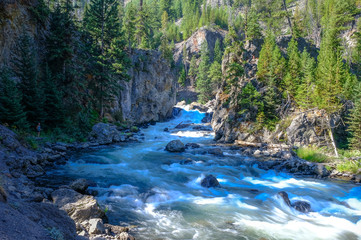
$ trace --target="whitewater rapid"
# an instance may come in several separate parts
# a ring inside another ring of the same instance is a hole
[[[206,240],[247,239],[251,240],[270,239],[320,239],[361,240],[361,187],[353,184],[312,179],[300,179],[288,174],[262,170],[254,166],[248,166],[241,164],[248,159],[235,151],[225,150],[225,156],[221,157],[188,150],[183,153],[170,153],[163,150],[169,141],[179,139],[184,143],[199,143],[202,149],[212,147],[214,134],[210,131],[193,130],[194,125],[184,129],[174,129],[180,123],[202,125],[201,121],[205,114],[197,111],[184,111],[172,121],[160,123],[143,130],[145,140],[141,143],[129,143],[74,155],[68,163],[48,173],[49,181],[54,183],[79,178],[86,178],[98,184],[92,188],[100,193],[97,197],[100,204],[107,209],[110,223],[117,224],[128,224],[136,226],[133,233],[137,239],[195,239]],[[280,191],[286,191],[291,201],[302,200],[311,203],[311,212],[305,214],[287,206],[277,194]],[[216,176],[222,187],[205,189],[199,185],[206,173]],[[186,159],[193,159],[192,164],[181,164]],[[163,130],[168,127],[169,133]]]

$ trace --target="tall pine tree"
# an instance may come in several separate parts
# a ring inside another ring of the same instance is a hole
[[[11,78],[9,69],[3,67],[0,71],[0,93],[1,91],[0,98],[0,122],[9,124],[10,126],[14,126],[21,129],[25,129],[28,128],[28,124],[26,120],[26,114],[23,109],[21,92],[19,92],[15,82]]]
[[[91,54],[94,59],[95,65],[92,70],[92,80],[90,86],[95,96],[96,101],[101,117],[104,117],[106,108],[114,99],[115,94],[119,91],[119,86],[118,81],[124,78],[125,74],[119,74],[120,66],[123,66],[127,59],[124,53],[124,45],[120,40],[120,23],[118,14],[119,2],[116,0],[91,0],[89,7],[86,9],[83,21],[83,26],[92,39],[92,47]],[[121,53],[120,56],[115,56],[116,53]]]
[[[12,60],[13,69],[20,82],[19,86],[23,96],[22,100],[22,104],[26,113],[28,122],[32,125],[35,125],[39,122],[43,122],[46,117],[43,107],[45,99],[43,92],[43,85],[39,78],[36,50],[35,48],[34,41],[25,31],[19,38],[16,45],[16,49],[14,51],[14,56]]]
[[[196,84],[197,92],[198,90],[199,94],[198,98],[201,103],[205,103],[212,98],[212,90],[211,81],[209,77],[208,76],[210,65],[210,59],[208,45],[207,41],[204,41],[201,46],[201,58],[200,63],[198,69],[198,76]]]

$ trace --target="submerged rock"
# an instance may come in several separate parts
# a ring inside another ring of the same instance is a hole
[[[166,150],[170,152],[181,152],[185,151],[185,147],[183,143],[179,140],[174,140],[170,142],[169,142],[166,147]]]
[[[186,149],[192,148],[190,149],[200,148],[200,145],[196,143],[187,143],[185,146]]]
[[[217,178],[212,175],[207,175],[206,177],[202,179],[201,184],[201,186],[207,188],[216,187],[220,187],[220,185],[217,179]]]

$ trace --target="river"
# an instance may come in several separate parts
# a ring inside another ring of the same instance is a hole
[[[184,143],[199,143],[203,148],[212,147],[213,133],[189,128],[177,130],[173,128],[180,123],[193,123],[200,124],[204,114],[194,111],[183,111],[174,119],[142,130],[145,140],[141,143],[130,143],[95,150],[91,152],[75,154],[66,165],[59,166],[49,172],[45,178],[49,185],[56,185],[78,178],[86,178],[98,184],[93,189],[99,192],[97,199],[107,213],[110,223],[136,225],[134,233],[136,238],[145,240],[166,239],[232,240],[239,239],[259,240],[284,239],[324,239],[357,240],[361,239],[361,187],[353,184],[312,179],[296,178],[288,174],[261,170],[256,167],[242,164],[248,158],[237,153],[237,151],[225,150],[223,158],[188,150],[183,153],[170,153],[163,150],[169,141],[179,139]],[[311,203],[311,212],[305,214],[287,206],[277,193],[285,190],[289,195],[291,201],[302,200]],[[222,188],[202,188],[199,181],[207,174],[215,175]],[[188,158],[194,161],[190,164],[181,164]],[[162,131],[169,127],[169,132]]]

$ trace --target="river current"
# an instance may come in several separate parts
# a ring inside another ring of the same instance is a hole
[[[183,110],[175,119],[143,129],[144,139],[143,143],[128,143],[74,155],[66,165],[59,166],[47,174],[46,181],[51,185],[55,185],[78,178],[85,178],[98,183],[93,189],[99,192],[97,198],[101,206],[106,209],[110,224],[128,224],[136,226],[133,233],[137,239],[152,240],[184,240],[188,239],[211,240],[226,240],[247,239],[251,240],[294,239],[305,240],[320,239],[361,240],[361,187],[354,184],[313,179],[297,178],[288,174],[258,169],[256,165],[248,166],[242,164],[247,158],[234,151],[224,151],[224,157],[188,151],[181,153],[170,153],[163,150],[170,140],[179,139],[184,143],[199,143],[203,149],[212,146],[213,133],[190,128],[174,129],[180,123],[194,123],[200,125],[204,114],[197,111],[189,111]],[[289,207],[284,202],[277,194],[280,190],[287,192],[291,201],[302,200],[311,203],[311,212],[306,214]],[[204,188],[200,186],[201,179],[208,174],[214,175],[221,184],[221,188]],[[182,164],[188,158],[193,160],[191,164]],[[169,128],[169,132],[165,132],[163,128]]]

